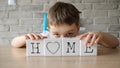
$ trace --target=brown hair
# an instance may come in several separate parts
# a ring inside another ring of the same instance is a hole
[[[82,13],[80,12],[76,9],[76,7],[69,3],[59,2],[58,2],[54,4],[50,9],[48,13],[48,21],[49,23],[47,24],[52,25],[57,25],[65,23],[66,24],[70,25],[74,23],[77,25],[79,25],[79,13]]]

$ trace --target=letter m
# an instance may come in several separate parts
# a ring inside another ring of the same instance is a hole
[[[67,52],[65,53],[70,53],[70,49],[72,52],[73,53],[75,53],[75,42],[73,42],[71,46],[70,42],[67,42]]]

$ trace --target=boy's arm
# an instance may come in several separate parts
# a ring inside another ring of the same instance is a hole
[[[92,45],[95,43],[105,46],[105,47],[114,48],[118,46],[119,46],[119,40],[115,37],[114,36],[107,33],[105,33],[100,31],[97,31],[93,32],[88,32],[81,35],[78,37],[81,39],[85,38],[85,44],[86,46],[89,42],[91,46]]]
[[[107,33],[101,32],[100,33],[102,37],[101,40],[100,39],[98,43],[106,47],[114,48],[118,46],[119,46],[119,40],[115,37],[114,36]]]
[[[16,37],[12,40],[11,44],[12,46],[18,48],[27,46],[26,45],[26,40],[28,39],[37,40],[47,38],[47,36],[37,35],[39,34],[30,33],[32,34],[27,34],[22,36]]]
[[[23,36],[16,37],[12,40],[11,44],[12,46],[17,48],[24,47],[25,47],[26,42],[26,38],[24,34]]]

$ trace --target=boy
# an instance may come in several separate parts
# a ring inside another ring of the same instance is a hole
[[[102,45],[106,47],[113,48],[117,47],[119,44],[119,43],[118,39],[111,35],[103,32],[98,31],[90,32],[85,33],[81,35],[77,35],[79,32],[80,27],[79,20],[79,16],[80,12],[71,4],[62,2],[58,2],[52,6],[49,11],[48,16],[48,22],[49,32],[49,37],[53,38],[68,37],[76,37],[80,39],[81,41],[84,37],[85,38],[85,42],[84,42],[86,46],[88,43],[92,46],[95,43]],[[22,36],[17,37],[13,39],[11,44],[12,44],[13,47],[24,47],[26,43],[27,38],[28,39],[37,40],[47,38],[48,36],[45,36],[40,34],[40,35],[32,33],[31,34],[27,34]]]

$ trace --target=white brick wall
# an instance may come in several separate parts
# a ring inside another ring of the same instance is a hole
[[[0,31],[3,32],[1,31],[5,32],[9,31],[10,28],[9,25],[0,25]]]
[[[83,17],[93,17],[91,18],[96,17],[107,17],[108,15],[107,11],[105,10],[84,10],[82,14]]]
[[[23,18],[33,18],[33,16],[32,12],[26,11],[17,11],[19,10],[15,11],[9,12],[9,18],[18,18],[16,19]]]
[[[93,4],[93,9],[98,10],[112,10],[117,9],[118,5],[116,4],[111,4],[107,3],[109,4],[103,3],[99,4]]]
[[[88,10],[92,9],[92,4],[88,3],[73,3],[77,9],[81,11],[82,10]]]
[[[0,11],[0,17],[1,19],[6,18],[8,18],[8,11]]]
[[[32,32],[32,25],[28,26],[30,25],[18,25],[14,26],[15,25],[11,26],[10,27],[10,31],[17,32]]]
[[[97,24],[118,24],[119,22],[119,21],[118,17],[109,17],[111,18],[107,17],[103,17],[97,18],[98,17],[94,18],[94,23]]]
[[[42,30],[43,12],[48,12],[49,8],[57,1],[62,1],[71,3],[76,6],[77,9],[81,11],[82,11],[81,18],[80,20],[81,26],[86,28],[86,31],[97,30],[101,30],[109,33],[119,38],[120,38],[120,0],[17,0],[17,5],[13,6],[9,6],[7,2],[9,1],[7,0],[0,0],[0,45],[10,45],[11,39],[16,36],[24,34],[33,32],[38,33],[40,33]]]
[[[17,4],[20,5],[30,5],[31,4],[31,0],[17,0]]]
[[[103,3],[107,0],[82,0],[83,3]]]
[[[5,19],[7,18],[3,19],[0,20],[0,25],[4,25],[2,24],[9,25],[18,25],[19,24],[18,19],[12,18]]]
[[[19,20],[19,22],[20,25],[42,25],[42,19],[38,18],[32,19],[34,18],[23,19],[25,18]]]
[[[115,16],[113,17],[117,16],[120,16],[120,10],[109,10],[108,13],[109,18],[110,17]]]

